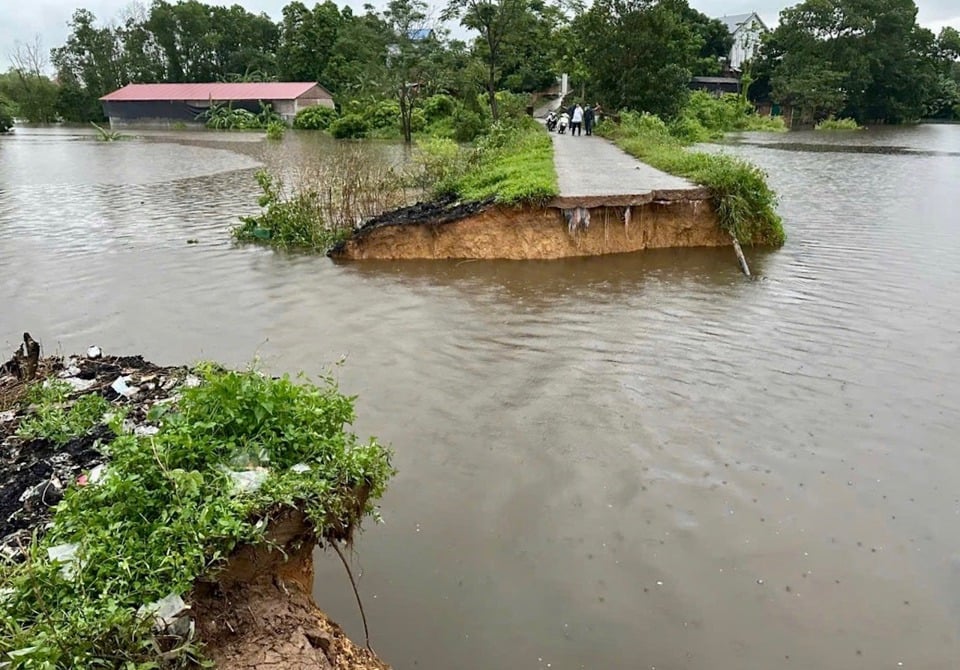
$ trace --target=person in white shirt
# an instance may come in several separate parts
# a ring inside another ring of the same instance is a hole
[[[575,106],[571,122],[571,136],[582,134],[583,109],[579,103]]]

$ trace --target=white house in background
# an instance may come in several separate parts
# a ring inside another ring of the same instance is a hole
[[[755,12],[719,17],[720,21],[724,23],[733,38],[733,44],[730,51],[728,64],[731,69],[737,72],[741,71],[744,62],[752,59],[757,55],[761,42],[761,36],[768,31],[767,27]]]

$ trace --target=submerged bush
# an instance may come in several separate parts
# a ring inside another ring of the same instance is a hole
[[[757,114],[751,105],[740,96],[728,93],[718,97],[703,91],[695,91],[691,95],[678,116],[670,124],[671,134],[683,141],[691,143],[721,138],[726,132],[743,131],[765,131],[780,132],[785,131],[786,127],[781,117],[763,117]]]
[[[327,226],[323,219],[319,198],[314,191],[300,190],[292,194],[287,193],[281,180],[274,177],[264,170],[256,172],[257,181],[263,192],[259,200],[262,212],[255,216],[241,217],[241,224],[233,229],[233,237],[239,242],[265,243],[282,248],[297,248],[324,252],[350,232],[337,230]]]
[[[626,151],[654,167],[669,173],[684,177],[710,188],[721,227],[744,244],[782,245],[785,239],[782,222],[776,211],[777,198],[766,182],[766,174],[759,168],[743,160],[728,155],[692,152],[685,149],[682,142],[672,135],[669,128],[656,116],[625,111],[621,113],[620,125],[604,122],[597,127],[597,133],[611,138]]]
[[[849,118],[843,118],[837,119],[832,116],[821,121],[815,126],[815,130],[860,130],[864,128],[855,119]]]
[[[293,128],[304,130],[327,130],[332,122],[337,118],[337,114],[336,109],[319,105],[313,105],[297,112],[293,124]]]
[[[28,561],[21,565],[0,564],[0,666],[14,668],[121,668],[196,667],[203,654],[192,641],[172,655],[165,656],[150,631],[150,618],[138,614],[138,608],[171,594],[188,594],[197,579],[216,569],[239,544],[262,542],[270,516],[291,505],[305,510],[319,537],[345,540],[365,516],[372,515],[393,471],[389,453],[374,440],[362,444],[346,427],[354,420],[353,399],[343,395],[329,378],[316,385],[266,377],[256,371],[230,372],[208,365],[197,369],[204,382],[195,388],[184,388],[177,405],[150,418],[160,427],[152,438],[123,433],[118,420],[111,425],[118,436],[105,447],[110,461],[100,481],[68,489],[43,540],[32,544]],[[232,472],[253,469],[265,478],[259,488],[248,492],[236,486]],[[48,558],[47,549],[72,546],[76,556],[68,564]]]
[[[9,105],[3,98],[0,98],[0,133],[5,133],[12,129],[14,125],[13,115]]]
[[[286,126],[282,121],[271,121],[266,128],[266,138],[272,140],[281,140],[285,134]]]
[[[341,139],[355,139],[365,137],[371,129],[370,125],[363,116],[356,114],[347,114],[332,121],[329,127],[329,131],[334,138]]]

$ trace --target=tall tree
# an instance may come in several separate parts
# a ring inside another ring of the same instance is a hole
[[[422,0],[390,0],[383,15],[385,23],[390,32],[392,43],[387,47],[386,72],[392,95],[397,99],[400,110],[401,131],[406,143],[412,143],[412,115],[414,107],[420,94],[425,72],[429,64],[426,51],[432,40],[427,22],[427,4]]]
[[[933,34],[916,23],[917,8],[913,0],[807,0],[781,12],[780,24],[764,44],[760,57],[766,60],[775,99],[800,106],[812,120],[830,113],[839,113],[864,122],[897,122],[919,118],[936,85],[936,42]]]
[[[99,97],[127,83],[123,67],[122,48],[116,32],[109,27],[98,25],[95,15],[87,9],[78,9],[73,15],[69,24],[71,31],[65,44],[61,47],[53,49],[51,59],[61,86],[57,104],[58,112],[65,120],[80,121],[102,119]]]
[[[684,0],[596,0],[590,9],[574,20],[573,29],[582,48],[582,57],[592,89],[612,108],[629,108],[671,117],[678,113],[689,94],[688,86],[693,68],[697,61],[703,41],[683,15],[689,8]]]
[[[508,35],[517,28],[529,8],[529,0],[449,0],[441,16],[445,20],[459,19],[464,27],[478,31],[483,49],[483,57],[486,63],[486,79],[485,86],[493,119],[498,121],[499,115],[496,97],[496,89],[498,70],[501,65],[502,51]]]

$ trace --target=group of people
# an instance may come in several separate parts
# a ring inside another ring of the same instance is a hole
[[[569,127],[571,136],[580,135],[585,131],[588,136],[592,134],[593,127],[599,119],[601,112],[601,108],[598,102],[593,107],[588,104],[585,108],[577,103],[557,114],[554,110],[550,112],[546,118],[546,125],[548,130],[555,131],[563,135]]]

